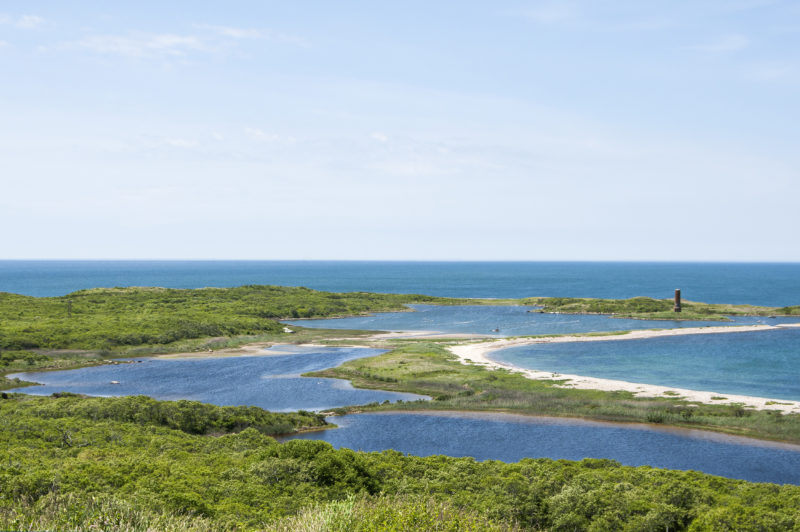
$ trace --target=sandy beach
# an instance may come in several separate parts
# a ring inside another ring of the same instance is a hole
[[[711,391],[694,390],[577,375],[556,373],[527,369],[494,360],[487,356],[493,351],[516,346],[549,343],[578,342],[591,342],[617,340],[630,340],[680,335],[734,333],[757,331],[777,330],[783,327],[798,327],[800,324],[776,326],[764,325],[740,326],[718,326],[680,329],[650,330],[640,330],[621,334],[590,336],[568,336],[502,339],[490,341],[456,345],[449,348],[462,363],[480,365],[490,368],[501,368],[517,372],[531,379],[568,380],[560,386],[571,388],[609,391],[622,390],[632,392],[639,397],[652,397],[679,396],[687,400],[711,404],[725,404],[738,403],[750,408],[779,410],[785,413],[800,413],[800,402],[787,400],[730,394]],[[724,397],[724,399],[712,399],[712,397]]]
[[[480,365],[490,368],[501,368],[517,372],[531,379],[566,380],[562,387],[608,391],[621,390],[632,392],[639,397],[650,397],[679,396],[687,400],[711,404],[727,404],[738,403],[751,408],[780,410],[785,413],[800,413],[800,402],[780,399],[738,395],[711,391],[695,390],[570,374],[556,373],[527,369],[491,359],[488,355],[493,351],[516,346],[551,343],[614,341],[642,339],[669,336],[703,334],[732,334],[744,332],[776,330],[787,327],[800,327],[800,324],[783,324],[779,326],[763,325],[731,326],[714,326],[678,329],[636,330],[621,334],[596,335],[590,336],[570,335],[547,337],[529,337],[502,339],[492,339],[486,336],[471,334],[450,334],[433,331],[398,331],[378,334],[357,339],[377,341],[391,339],[432,339],[477,340],[472,343],[464,343],[448,347],[462,363]],[[206,358],[248,356],[275,356],[293,354],[293,351],[269,348],[283,344],[255,343],[229,349],[157,355],[157,358],[173,359],[184,358]],[[304,347],[330,347],[323,344],[304,343],[296,345]],[[340,346],[365,348],[369,345],[345,345]]]

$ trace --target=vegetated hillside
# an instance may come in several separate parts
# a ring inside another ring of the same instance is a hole
[[[198,435],[171,428],[148,411],[169,411],[176,406],[139,398],[125,400],[32,397],[17,394],[0,401],[4,429],[0,433],[0,529],[206,530],[299,529],[315,522],[372,531],[388,524],[402,531],[422,528],[447,530],[480,529],[625,530],[788,530],[800,525],[800,487],[749,483],[690,472],[619,466],[615,461],[590,459],[579,462],[527,459],[514,463],[434,456],[423,458],[392,451],[365,453],[333,449],[328,443],[301,439],[280,444],[252,426],[238,433],[219,436]],[[200,427],[217,425],[216,408],[191,410]]]
[[[761,316],[780,315],[785,316],[800,315],[800,306],[780,307],[782,308],[747,305],[713,304],[686,301],[682,301],[682,313],[673,312],[674,301],[670,299],[657,299],[646,297],[636,297],[627,299],[567,298],[553,297],[537,297],[520,300],[525,304],[541,306],[544,312],[613,314],[622,317],[633,317],[655,319],[723,319],[727,316],[736,315],[754,315]]]
[[[266,286],[244,286],[233,288],[176,289],[154,288],[122,288],[82,290],[62,297],[38,298],[0,292],[0,350],[49,349],[117,350],[139,345],[166,345],[185,339],[270,333],[279,333],[283,327],[275,320],[283,318],[325,317],[404,309],[404,304],[415,302],[453,302],[445,299],[425,296],[360,293],[330,293],[301,288]]]

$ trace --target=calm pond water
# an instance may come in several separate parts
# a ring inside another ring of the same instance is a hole
[[[730,325],[800,323],[799,318],[734,317],[731,322],[642,320],[612,318],[606,315],[547,314],[528,311],[536,308],[527,306],[457,306],[409,305],[415,312],[391,312],[365,316],[330,319],[296,320],[285,322],[296,325],[314,328],[377,330],[392,331],[434,331],[448,333],[470,333],[501,336],[556,334],[660,328],[679,328]],[[497,328],[501,330],[497,333],[492,332]]]
[[[687,470],[696,470],[711,474],[757,482],[800,484],[800,446],[774,444],[698,431],[603,423],[586,421],[498,414],[455,413],[380,413],[351,415],[331,418],[341,428],[289,437],[327,441],[335,446],[367,451],[393,449],[410,454],[424,456],[440,454],[452,456],[471,456],[478,460],[492,459],[512,462],[527,457],[578,460],[588,457],[614,459],[625,465],[650,465],[654,467]]]
[[[800,400],[800,327],[787,328],[777,330],[723,334],[704,334],[629,340],[542,344],[514,347],[491,352],[491,358],[525,368],[709,391],[793,400]]]
[[[716,303],[748,303],[757,305],[780,306],[800,304],[800,263],[692,263],[670,262],[415,262],[393,261],[17,261],[0,261],[0,291],[39,296],[56,296],[86,288],[124,286],[160,286],[174,288],[226,287],[253,284],[300,286],[329,291],[367,291],[389,293],[413,293],[453,297],[520,298],[534,296],[623,298],[642,296],[660,298],[671,297],[675,288],[681,288],[686,299]]]
[[[323,410],[336,407],[376,402],[420,399],[418,395],[383,391],[355,389],[348,381],[337,379],[305,378],[299,374],[337,366],[347,360],[380,354],[385,351],[374,349],[329,347],[319,348],[282,345],[266,350],[271,356],[258,356],[186,359],[139,359],[134,363],[94,367],[65,371],[20,373],[12,375],[21,379],[45,384],[13,390],[29,394],[46,395],[62,391],[98,396],[145,395],[164,400],[188,399],[220,405],[251,405],[274,411]]]

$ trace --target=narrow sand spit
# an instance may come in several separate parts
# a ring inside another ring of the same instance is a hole
[[[687,400],[711,404],[723,404],[740,403],[746,407],[777,410],[787,413],[800,412],[800,402],[794,401],[738,395],[708,391],[702,391],[576,375],[555,373],[521,368],[514,365],[496,361],[488,357],[489,352],[515,346],[549,343],[576,342],[590,342],[616,340],[629,340],[679,335],[729,333],[776,330],[786,326],[754,325],[750,326],[722,326],[658,330],[645,330],[633,331],[625,334],[594,336],[564,336],[552,337],[503,339],[485,342],[457,345],[449,347],[462,363],[480,365],[493,369],[502,368],[522,374],[531,379],[550,380],[567,380],[561,387],[610,391],[622,390],[632,392],[639,397],[654,397],[679,396]],[[724,399],[712,399],[712,397],[724,397]],[[800,324],[791,324],[790,327],[796,327]]]
[[[297,352],[292,350],[270,349],[275,346],[300,347],[341,347],[362,348],[370,346],[356,345],[338,345],[332,346],[328,345],[308,343],[300,344],[274,343],[264,342],[260,343],[247,344],[239,347],[233,348],[210,351],[200,351],[180,353],[175,353],[156,355],[155,358],[172,359],[211,358],[236,357],[259,356],[280,356],[284,355],[297,354]]]

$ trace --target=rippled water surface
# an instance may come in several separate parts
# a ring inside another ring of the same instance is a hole
[[[735,317],[729,322],[648,320],[620,319],[604,315],[579,315],[538,313],[534,307],[518,306],[457,306],[409,305],[415,312],[399,312],[379,313],[369,316],[329,319],[297,320],[286,322],[306,327],[398,331],[435,331],[449,333],[468,333],[503,336],[555,334],[664,328],[708,327],[706,326],[794,323],[800,322],[799,318]]]
[[[800,484],[800,447],[760,442],[699,431],[645,427],[640,425],[624,425],[575,420],[495,414],[451,413],[383,413],[353,415],[331,418],[342,428],[299,435],[293,438],[326,440],[335,446],[367,451],[394,449],[405,453],[424,456],[439,454],[454,456],[470,456],[480,460],[492,459],[513,462],[527,457],[578,460],[588,457],[614,459],[625,465],[649,465],[662,468],[702,471],[706,473],[752,481]]]
[[[21,373],[12,376],[45,384],[17,390],[25,393],[47,395],[62,391],[100,396],[137,395],[141,394],[164,400],[190,399],[220,405],[251,405],[274,411],[318,410],[377,401],[413,400],[422,397],[417,395],[384,391],[356,389],[345,380],[299,377],[302,373],[334,367],[350,359],[381,354],[381,350],[360,348],[277,346],[266,351],[271,356],[260,356],[182,359],[138,359],[135,363],[93,367],[66,371]]]

